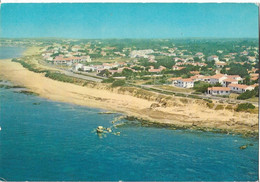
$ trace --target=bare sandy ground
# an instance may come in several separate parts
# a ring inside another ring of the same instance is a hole
[[[258,114],[253,114],[241,112],[237,112],[226,110],[217,110],[210,109],[203,105],[199,104],[192,99],[189,103],[185,104],[181,103],[177,97],[175,102],[179,101],[181,105],[169,107],[158,107],[154,109],[150,109],[150,106],[155,102],[139,98],[126,94],[120,94],[103,89],[92,88],[56,81],[46,77],[42,74],[32,72],[24,68],[18,63],[12,62],[8,59],[4,60],[0,60],[0,76],[16,84],[25,86],[42,97],[56,101],[72,103],[85,106],[101,108],[126,113],[126,114],[154,122],[163,123],[174,124],[178,126],[190,126],[214,128],[231,130],[235,132],[258,132]]]

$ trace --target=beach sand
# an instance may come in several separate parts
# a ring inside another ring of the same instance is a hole
[[[172,124],[179,126],[191,126],[212,128],[216,128],[226,130],[231,130],[235,132],[258,132],[258,114],[253,114],[242,112],[237,112],[226,110],[217,110],[209,109],[206,105],[200,104],[193,99],[189,99],[189,103],[185,104],[181,103],[180,98],[175,98],[179,105],[167,107],[158,107],[151,110],[150,105],[156,102],[140,98],[135,97],[128,94],[120,94],[117,92],[95,87],[93,88],[80,86],[78,85],[56,81],[46,77],[41,73],[34,73],[22,67],[19,63],[13,62],[9,59],[0,60],[0,75],[2,79],[8,80],[16,84],[25,86],[32,91],[39,94],[42,97],[55,101],[72,103],[84,106],[106,109],[124,113],[128,115],[144,119],[152,122]]]

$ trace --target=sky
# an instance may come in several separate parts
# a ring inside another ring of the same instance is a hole
[[[35,4],[31,3],[19,4],[1,4],[0,14],[1,22],[0,37],[5,38],[25,38],[48,37],[75,38],[88,38],[92,39],[99,38],[184,38],[196,37],[217,38],[258,38],[258,8],[255,4],[241,3],[167,3],[71,3],[51,3],[47,4],[39,3]]]

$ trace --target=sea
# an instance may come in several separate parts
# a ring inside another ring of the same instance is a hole
[[[163,128],[142,126],[138,121],[128,121],[124,120],[118,121],[122,126],[113,127],[112,121],[124,114],[117,113],[104,114],[105,110],[52,101],[38,96],[21,93],[16,88],[0,88],[0,180],[13,181],[110,181],[254,181],[258,180],[258,151],[259,143],[257,137],[244,137],[236,135],[188,130],[174,130]],[[112,133],[97,134],[95,130],[97,126],[112,127]],[[15,49],[13,54],[7,55],[0,48],[1,58],[9,58],[13,55],[19,56]],[[238,147],[248,145],[246,149],[242,150]]]

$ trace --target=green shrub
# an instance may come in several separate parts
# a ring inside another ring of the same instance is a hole
[[[211,110],[214,106],[214,103],[208,103],[206,104]]]
[[[254,97],[258,97],[259,91],[258,93],[258,88],[257,86],[254,90],[248,91],[248,90],[245,92],[241,94],[237,97],[237,99],[242,100],[248,99]]]
[[[228,110],[233,110],[233,106],[232,105],[228,105],[224,108]]]
[[[249,103],[241,103],[243,104],[239,104],[236,109],[237,112],[242,111],[247,111],[249,109],[255,109],[255,106],[253,104]]]
[[[213,101],[209,99],[202,99],[205,101],[209,103],[212,103]]]
[[[202,98],[196,95],[189,95],[187,97],[196,99],[200,99]]]
[[[208,87],[213,86],[210,84],[205,82],[199,81],[198,81],[194,83],[194,85],[193,89],[197,92],[203,93],[207,92]]]
[[[188,99],[180,99],[181,102],[185,104],[189,103],[188,102]]]
[[[102,80],[102,83],[112,83],[116,80],[114,78],[110,77],[110,78]]]
[[[176,96],[185,97],[187,96],[184,94],[178,93],[173,94]]]
[[[196,94],[200,95],[202,93],[200,92],[192,92],[192,94]]]
[[[126,84],[125,80],[115,80],[112,84],[111,86],[113,87],[124,86]]]
[[[222,104],[216,106],[215,110],[223,110],[224,109],[224,105],[220,105]]]

